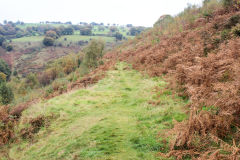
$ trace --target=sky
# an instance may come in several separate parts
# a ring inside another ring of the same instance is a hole
[[[200,5],[203,0],[0,0],[0,22],[3,22],[3,20],[14,21],[14,22],[19,20],[27,23],[45,21],[59,21],[63,22],[70,21],[75,24],[82,22],[93,22],[100,23],[102,22],[106,24],[108,23],[113,24],[113,23],[123,25],[128,24],[132,24],[136,26],[142,26],[151,27],[158,19],[162,15],[166,14],[175,15],[184,10],[187,6],[187,4],[196,4]]]

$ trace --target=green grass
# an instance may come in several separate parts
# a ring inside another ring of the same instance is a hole
[[[113,37],[95,36],[89,36],[73,35],[68,35],[64,36],[61,36],[58,40],[57,38],[56,42],[65,42],[64,39],[64,38],[68,38],[67,39],[66,43],[71,42],[75,43],[76,42],[81,41],[79,40],[89,41],[91,39],[101,39],[105,41],[106,42],[114,42],[115,40],[115,38]],[[44,37],[45,36],[29,36],[31,37],[26,37],[18,38],[11,40],[14,42],[42,42]]]
[[[28,37],[24,37],[13,39],[11,40],[14,42],[41,42],[43,40],[44,36],[32,36]]]
[[[98,160],[147,160],[164,159],[155,155],[159,152],[167,152],[168,148],[166,144],[161,142],[162,138],[158,138],[159,132],[165,132],[165,129],[173,128],[173,120],[182,121],[188,117],[183,113],[182,108],[185,104],[181,98],[172,96],[170,90],[159,94],[152,91],[156,86],[163,90],[166,86],[166,82],[159,78],[149,78],[132,69],[127,69],[128,65],[124,63],[119,63],[114,70],[108,71],[107,76],[96,84],[85,89],[82,89],[65,94],[35,105],[31,107],[23,113],[18,130],[27,126],[24,122],[31,118],[41,115],[49,115],[54,114],[57,118],[53,120],[48,128],[43,127],[38,134],[36,134],[33,141],[27,140],[21,140],[16,144],[12,144],[9,154],[12,159],[19,159],[30,160],[34,159],[43,160],[63,160],[67,159]],[[161,104],[154,106],[148,103],[150,101],[157,101],[160,100]]]
[[[55,42],[64,42],[64,38],[67,38],[66,44],[68,42],[77,42],[81,40],[88,41],[90,41],[90,39],[101,39],[105,41],[106,42],[114,42],[115,40],[115,38],[113,37],[95,36],[89,36],[73,35],[70,35],[66,36],[62,36]]]

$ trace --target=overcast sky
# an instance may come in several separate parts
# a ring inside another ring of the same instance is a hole
[[[159,17],[164,14],[168,14],[175,15],[181,11],[186,7],[188,3],[193,4],[201,4],[202,0],[0,0],[0,22],[6,19],[7,20],[16,21],[18,20],[26,22],[54,21],[63,21],[61,22],[72,21],[73,23],[86,22],[95,22],[99,23],[102,22],[106,24],[108,23],[125,24],[132,24],[138,26],[152,26]]]

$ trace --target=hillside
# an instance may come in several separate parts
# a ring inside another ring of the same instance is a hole
[[[111,159],[151,159],[236,160],[240,158],[240,76],[240,4],[238,0],[205,0],[202,6],[189,6],[182,12],[174,17],[167,15],[161,16],[152,29],[148,30],[116,47],[103,56],[103,43],[96,41],[92,41],[85,52],[78,55],[70,55],[67,60],[63,57],[42,74],[43,80],[50,75],[50,79],[47,86],[35,85],[39,88],[33,88],[26,95],[32,98],[29,103],[24,101],[24,105],[0,107],[0,119],[2,123],[0,135],[4,139],[0,143],[5,144],[0,150],[0,154],[6,159]],[[19,114],[13,114],[15,110]],[[38,97],[38,101],[34,101]]]
[[[34,23],[14,22],[10,21],[3,24],[0,23],[0,58],[4,60],[9,64],[13,71],[16,71],[20,75],[24,77],[31,73],[38,73],[44,70],[48,62],[52,61],[72,53],[78,53],[86,47],[89,42],[94,39],[99,40],[99,39],[103,40],[106,44],[106,50],[109,50],[118,45],[122,43],[123,40],[134,38],[136,33],[139,30],[133,30],[138,27],[115,26],[105,26],[102,24],[79,24],[73,25],[61,23],[60,24],[44,23],[46,24],[38,23]],[[48,31],[53,32],[56,37],[55,37],[51,46],[46,46],[42,43],[45,38]],[[141,28],[139,32],[145,28]],[[9,51],[6,49],[10,47]]]
[[[106,55],[107,58],[117,57],[121,60],[132,64],[133,68],[153,76],[163,76],[171,83],[168,87],[174,89],[176,94],[190,101],[190,117],[188,121],[176,125],[173,130],[176,139],[172,139],[171,150],[167,156],[173,155],[179,159],[183,158],[187,156],[192,158],[197,157],[200,159],[239,159],[240,154],[239,145],[239,125],[239,108],[240,104],[239,93],[240,88],[239,77],[240,39],[240,22],[239,1],[232,1],[223,5],[217,1],[211,1],[206,1],[202,8],[198,8],[194,6],[187,8],[184,12],[173,18],[167,19],[160,19],[153,29],[144,33],[118,50]]]
[[[65,94],[55,98],[34,105],[22,114],[17,134],[23,138],[15,144],[10,145],[9,159],[22,159],[26,160],[35,159],[92,159],[162,159],[155,156],[160,152],[166,152],[168,147],[166,142],[158,134],[164,133],[166,129],[172,128],[175,121],[183,121],[187,116],[182,108],[186,103],[180,97],[173,96],[170,90],[165,89],[167,83],[160,78],[151,78],[142,75],[138,72],[130,68],[132,67],[124,63],[118,63],[114,70],[107,71],[107,76],[96,84],[92,86]],[[161,95],[158,91],[162,91]]]

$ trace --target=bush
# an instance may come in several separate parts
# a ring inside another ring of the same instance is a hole
[[[238,37],[240,37],[240,24],[239,24],[232,29],[232,34]]]
[[[91,35],[92,33],[92,27],[90,26],[83,26],[85,27],[81,27],[80,30],[80,34],[83,35]]]
[[[121,33],[117,32],[115,35],[116,40],[122,40],[123,36]]]
[[[5,82],[7,77],[6,74],[5,74],[2,72],[0,72],[0,83]]]
[[[104,43],[102,41],[92,40],[88,46],[86,47],[84,53],[85,51],[84,64],[90,68],[95,67],[97,67],[99,58],[101,58],[103,55],[104,47]]]
[[[68,81],[59,79],[57,80],[56,80],[52,83],[52,87],[51,88],[55,91],[59,91],[57,92],[62,93],[66,91],[67,89],[67,85]]]
[[[0,37],[0,46],[2,46],[2,45],[5,40],[5,39],[1,34]]]
[[[44,86],[45,86],[51,83],[51,81],[55,80],[57,77],[59,72],[57,68],[53,67],[54,68],[50,68],[43,72],[38,76],[39,83]]]
[[[45,92],[45,97],[47,97],[55,91],[53,89],[51,85]]]
[[[230,30],[223,30],[221,33],[221,39],[222,41],[226,40],[230,38]]]
[[[225,28],[230,29],[234,26],[240,22],[240,15],[235,15],[233,16],[228,20],[226,26],[225,24]]]
[[[7,86],[5,82],[4,82],[0,84],[0,102],[4,105],[11,103],[13,101],[14,97],[13,93],[11,88]]]
[[[238,8],[240,7],[236,5],[239,5],[239,0],[222,0],[224,8],[225,7],[234,7]]]
[[[0,59],[0,72],[4,73],[7,77],[7,81],[8,80],[10,79],[11,71],[8,65],[4,60]]]
[[[45,37],[43,41],[43,44],[46,46],[53,46],[54,42],[54,39],[50,37]]]
[[[13,50],[13,46],[12,45],[8,45],[6,48],[7,51],[9,52]]]
[[[25,81],[26,87],[30,87],[32,89],[38,85],[39,83],[39,82],[35,74],[32,73],[27,76]]]
[[[57,33],[54,31],[51,30],[46,32],[46,37],[50,37],[54,39],[57,39],[58,37]]]

